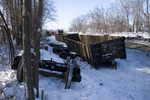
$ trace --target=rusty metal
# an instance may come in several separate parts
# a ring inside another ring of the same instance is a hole
[[[40,60],[39,67],[43,69],[47,69],[48,70],[53,71],[66,72],[67,70],[66,64],[64,63],[60,63],[50,60]]]

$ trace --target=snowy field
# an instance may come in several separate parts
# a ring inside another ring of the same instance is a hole
[[[117,70],[103,66],[97,70],[95,69],[89,64],[85,61],[83,61],[79,56],[75,59],[79,65],[80,66],[82,79],[80,83],[72,82],[71,87],[70,89],[64,89],[65,85],[65,83],[63,79],[61,79],[53,77],[45,77],[41,75],[39,77],[39,83],[40,91],[44,89],[44,100],[150,100],[150,51],[143,51],[132,49],[126,49],[127,55],[127,59],[124,60],[116,59],[117,63]],[[14,98],[11,100],[23,100],[24,96],[24,87],[23,83],[19,84],[16,80],[16,71],[10,69],[10,66],[5,64],[0,64],[0,100],[4,99],[4,97],[10,97]],[[65,62],[65,60],[61,58],[57,55],[52,53],[52,47],[49,46],[48,51],[41,49],[41,59],[49,59],[53,58],[54,61],[61,62]],[[53,42],[57,43],[54,36],[48,37],[49,42]]]

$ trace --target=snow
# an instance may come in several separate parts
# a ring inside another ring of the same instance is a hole
[[[117,70],[116,70],[112,68],[106,68],[106,66],[101,66],[98,70],[94,69],[91,65],[84,61],[79,57],[78,56],[75,60],[79,66],[80,66],[82,79],[80,83],[74,82],[72,82],[71,87],[70,89],[65,89],[65,83],[63,79],[52,77],[45,77],[41,75],[39,77],[39,81],[40,95],[42,90],[44,91],[44,99],[42,100],[150,100],[150,86],[149,81],[150,83],[150,51],[142,51],[134,49],[126,49],[127,55],[127,59],[123,60],[119,59],[116,59],[117,65]],[[0,64],[0,89],[6,86],[6,82],[11,84],[10,86],[5,88],[4,91],[7,95],[11,94],[16,95],[13,100],[19,100],[23,98],[24,94],[24,87],[23,83],[19,84],[16,80],[16,71],[12,70],[11,70],[9,65]],[[61,58],[57,55],[53,53],[52,52],[52,47],[48,46],[48,51],[47,51],[43,49],[40,50],[41,54],[41,59],[45,59],[50,60],[51,58],[55,61],[63,63],[65,60]],[[50,36],[52,37],[47,37],[47,40],[52,43],[60,43],[55,40],[55,36]],[[3,99],[4,95],[0,94],[0,99]],[[12,91],[14,90],[15,92]]]
[[[5,65],[1,66],[0,64],[0,80],[1,78],[0,83],[0,100],[2,100],[6,99],[6,97],[12,96],[13,99],[16,100],[17,97],[17,100],[21,100],[22,99],[24,95],[23,96],[24,92],[24,88],[23,84],[19,84],[16,80],[16,71],[15,71],[11,69],[10,70],[10,66],[3,66]],[[4,93],[2,92],[3,90],[4,92]]]
[[[41,30],[39,27],[37,30],[38,33],[42,31]]]
[[[139,33],[131,32],[122,32],[108,33],[88,33],[90,32],[84,33],[80,32],[79,34],[86,35],[104,35],[117,36],[131,37],[143,36],[142,37],[146,39],[150,38],[150,36],[148,32],[137,32]],[[68,31],[68,33],[69,33],[69,32]]]
[[[146,55],[150,55],[150,52],[142,51],[131,49],[127,49],[127,58],[126,60],[122,60],[118,59],[116,60],[118,63],[118,70],[110,69],[112,68],[107,68],[103,67],[96,70],[90,65],[89,64],[78,57],[75,59],[80,66],[81,69],[82,81],[79,83],[72,82],[71,89],[67,89],[67,90],[64,89],[65,85],[64,81],[65,80],[52,77],[47,77],[43,78],[43,76],[40,76],[40,88],[44,90],[45,92],[45,98],[48,98],[48,100],[99,100],[128,100],[133,100],[131,99],[140,100],[149,100],[150,98],[149,94],[150,88],[149,82],[150,80],[150,67],[149,69],[150,63],[149,64],[150,57]],[[57,61],[62,60],[62,59],[58,57],[58,58],[54,60]],[[53,37],[49,37],[53,40],[55,40],[55,38]],[[49,57],[43,56],[43,58],[51,59],[47,57]],[[48,51],[42,50],[46,53]],[[51,51],[51,50],[52,49],[48,50]]]
[[[104,67],[97,70],[91,67],[88,63],[84,61],[80,58],[79,57],[75,59],[80,66],[81,70],[82,80],[80,83],[72,83],[71,89],[69,89],[65,90],[64,88],[65,84],[64,84],[62,79],[54,78],[48,78],[44,79],[40,76],[42,80],[40,80],[40,87],[46,91],[45,95],[46,95],[47,98],[55,100],[106,100],[133,100],[131,99],[140,100],[149,100],[150,98],[149,94],[150,92],[150,87],[149,83],[150,79],[150,67],[149,69],[150,63],[149,64],[150,57],[146,55],[150,53],[150,52],[148,52],[136,50],[127,49],[127,58],[126,60],[122,60],[118,59],[116,60],[118,63],[118,69],[116,70],[110,68],[106,68]],[[47,84],[52,83],[49,85]],[[140,59],[143,58],[145,59]],[[60,84],[55,84],[58,83]]]
[[[3,23],[2,25],[0,22],[0,26],[5,27]]]
[[[53,53],[52,52],[52,47],[48,46],[50,47],[48,47],[49,51],[47,51],[43,49],[40,50],[41,54],[41,60],[51,60],[52,59],[54,61],[61,62],[59,63],[64,63],[65,61],[66,60],[62,59],[57,55]]]
[[[66,44],[61,42],[56,41],[55,36],[53,35],[46,38],[46,40],[49,41],[48,43],[61,44],[65,47],[66,47]]]

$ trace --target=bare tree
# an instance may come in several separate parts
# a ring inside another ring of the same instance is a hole
[[[122,32],[127,31],[127,32],[131,31],[142,32],[146,31],[143,29],[147,28],[150,33],[150,15],[149,11],[150,7],[149,0],[117,0],[116,2],[112,3],[110,8],[106,9],[97,7],[92,11],[91,11],[87,14],[83,16],[88,17],[88,19],[86,19],[86,29],[89,29],[93,31],[94,32],[100,32],[98,33],[107,32]],[[81,30],[81,28],[85,26],[84,24],[80,25],[82,24],[76,23],[78,22],[78,18],[75,18],[71,24],[71,26],[70,30]]]
[[[2,17],[7,19],[6,20],[4,23],[1,19],[0,22],[5,24],[0,24],[5,30],[6,28],[6,32],[9,33],[8,29],[9,30],[11,30],[10,33],[10,38],[12,37],[16,43],[15,47],[16,46],[20,46],[20,49],[22,49],[22,41],[23,41],[24,57],[23,55],[24,60],[25,72],[25,77],[27,84],[27,89],[29,90],[27,94],[29,99],[33,94],[34,93],[32,90],[33,84],[37,91],[37,98],[39,95],[39,82],[38,84],[39,78],[38,80],[39,76],[38,70],[39,66],[40,54],[40,36],[42,32],[42,26],[44,22],[46,22],[51,21],[55,19],[55,12],[54,1],[52,0],[0,0],[0,6],[2,6],[3,10],[3,14],[0,15],[5,15]],[[34,52],[33,52],[35,56],[33,59],[33,70],[34,72],[32,74],[31,61],[31,54],[30,50],[31,46],[31,41],[32,43],[32,45]],[[13,46],[13,42],[11,40],[10,42]],[[12,58],[14,55],[12,51],[10,52],[13,54]],[[23,40],[22,38],[22,33],[23,35]],[[9,25],[9,29],[8,27]]]
[[[95,29],[99,32],[105,32],[106,34],[107,30],[107,20],[106,22],[107,19],[108,11],[106,10],[102,7],[102,8],[97,7],[87,15],[91,17],[90,20],[91,18],[91,23],[90,21],[91,25],[89,25],[95,27]]]
[[[127,30],[128,33],[130,30],[129,20],[130,14],[131,9],[129,0],[120,0],[120,2],[123,14],[126,16]]]
[[[43,3],[44,7],[43,5],[43,24],[46,23],[48,23],[52,21],[53,21],[57,20],[55,19],[56,17],[55,12],[56,14],[56,9],[54,4],[54,0],[44,0]]]
[[[43,17],[44,9],[44,1],[42,0],[38,0],[36,3],[36,0],[34,0],[34,8],[33,13],[34,17],[33,15],[33,20],[34,20],[32,24],[33,26],[32,32],[34,33],[32,33],[33,43],[34,54],[33,63],[33,76],[34,82],[33,80],[34,86],[36,88],[37,92],[36,96],[39,97],[39,73],[38,68],[39,70],[40,53],[40,35],[42,32]]]
[[[127,30],[127,26],[126,15],[125,17],[123,12],[122,14],[122,9],[120,9],[120,3],[114,3],[116,4],[112,4],[109,11],[108,18],[107,19],[109,24],[109,28],[110,32],[122,32]]]
[[[142,11],[143,16],[144,15],[146,20],[145,21],[145,26],[148,30],[149,34],[150,32],[150,14],[149,9],[150,11],[150,5],[149,0],[145,0],[145,2],[144,2],[146,9],[145,7]]]
[[[6,15],[6,18],[7,22],[11,29],[11,33],[13,37],[13,40],[16,40],[17,46],[20,46],[21,49],[22,43],[22,25],[21,27],[22,21],[21,22],[22,16],[22,0],[1,0],[0,3],[5,11]]]
[[[81,32],[85,33],[87,26],[86,28],[87,22],[86,18],[83,14],[82,16],[80,16],[72,20],[70,30],[69,28],[70,31]]]
[[[31,62],[31,38],[30,40],[31,36],[30,38],[31,30],[31,20],[32,16],[31,18],[32,12],[31,6],[32,4],[32,0],[23,0],[23,47],[24,51],[23,58],[23,63],[25,75],[25,77],[27,88],[27,100],[33,100],[35,99],[34,95],[33,84],[32,69]]]
[[[8,26],[4,17],[1,11],[0,10],[0,15],[3,21],[4,25],[0,25],[0,26],[4,28],[7,34],[7,39],[9,43],[10,52],[11,58],[11,64],[12,64],[15,53],[13,44],[10,32]]]
[[[133,20],[133,28],[135,24],[136,27],[136,32],[139,32],[140,30],[140,26],[142,26],[142,22],[141,24],[140,21],[142,17],[141,18],[142,14],[143,4],[143,0],[134,0],[129,2],[131,2],[132,12],[134,20],[133,18],[134,22]]]

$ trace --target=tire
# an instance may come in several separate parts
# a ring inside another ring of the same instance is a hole
[[[17,78],[18,82],[23,82],[23,71],[22,58],[19,62],[17,70]]]

